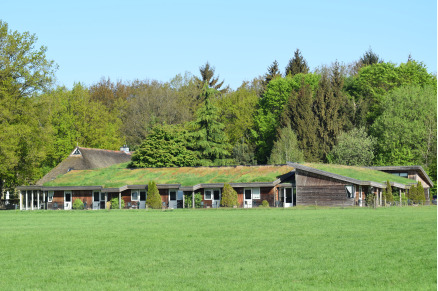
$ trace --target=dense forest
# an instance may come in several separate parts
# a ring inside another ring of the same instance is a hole
[[[69,155],[75,146],[117,150],[126,143],[135,152],[130,167],[163,167],[209,165],[276,164],[306,161],[366,166],[377,165],[422,165],[436,184],[437,154],[437,80],[422,63],[407,56],[406,62],[398,65],[382,59],[370,49],[349,64],[334,62],[311,71],[298,48],[284,69],[275,61],[263,72],[256,72],[253,81],[244,82],[235,90],[230,89],[208,62],[200,65],[199,72],[180,74],[168,81],[149,80],[113,81],[106,77],[88,87],[78,82],[71,89],[55,85],[57,64],[46,57],[46,47],[35,48],[36,35],[11,31],[5,22],[0,22],[0,181],[2,190],[25,184],[32,184]]]

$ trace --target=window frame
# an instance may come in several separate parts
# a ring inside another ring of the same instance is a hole
[[[347,197],[347,198],[352,199],[354,199],[356,197],[355,192],[355,185],[351,184],[352,185],[345,185],[345,189]],[[351,193],[350,195],[348,188],[351,187]]]
[[[47,196],[47,201],[49,202],[53,202],[54,192],[55,191],[48,191]]]
[[[248,199],[246,199],[245,195],[246,195],[245,192],[248,190],[252,191],[251,192],[251,198],[249,199],[253,200],[261,200],[261,192],[260,187],[247,187],[245,188],[244,189],[244,199],[245,199],[248,200]],[[254,191],[256,188],[258,193],[253,193],[256,191]]]
[[[139,201],[140,195],[139,196],[140,190],[141,189],[131,189],[131,201]],[[133,195],[134,191],[136,194],[136,199],[133,199]]]
[[[207,201],[217,201],[221,200],[221,188],[207,188],[205,189],[204,190],[204,200]],[[215,191],[219,191],[219,200],[214,199],[214,193]],[[210,198],[207,198],[206,196],[206,192],[209,191],[210,193]]]

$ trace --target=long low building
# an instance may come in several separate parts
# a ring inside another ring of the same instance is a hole
[[[86,209],[105,209],[108,201],[114,198],[118,199],[119,207],[145,209],[149,182],[156,181],[164,208],[172,208],[195,207],[195,195],[201,196],[201,206],[215,208],[220,206],[222,190],[225,184],[229,184],[237,191],[239,207],[248,208],[259,206],[266,200],[271,207],[293,207],[299,205],[364,206],[367,195],[372,195],[378,205],[382,205],[382,192],[386,187],[386,180],[401,196],[414,184],[421,183],[424,187],[426,200],[429,200],[429,189],[434,185],[421,166],[369,168],[307,163],[302,164],[290,163],[283,165],[249,166],[158,168],[149,168],[133,169],[127,168],[127,163],[116,163],[124,155],[116,151],[103,153],[98,150],[76,148],[72,155],[56,168],[59,175],[55,177],[53,173],[49,173],[52,179],[44,178],[42,185],[20,186],[20,209],[71,209],[75,199],[81,199]],[[86,165],[89,159],[95,160],[95,164],[100,164],[92,153],[106,158],[110,155],[118,156],[111,166],[92,169],[76,169],[69,167],[69,162],[78,165]],[[65,173],[59,172],[60,168],[67,170]],[[191,200],[191,205],[187,205],[187,200]]]

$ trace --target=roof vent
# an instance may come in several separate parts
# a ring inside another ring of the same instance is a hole
[[[122,145],[124,146],[120,148],[120,151],[122,151],[126,153],[129,153],[129,147],[125,144],[126,145]]]

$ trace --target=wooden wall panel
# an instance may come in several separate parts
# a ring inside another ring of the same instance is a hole
[[[345,187],[345,185],[350,185],[352,184],[321,176],[314,174],[297,171],[296,175],[297,195],[296,193],[297,205],[310,205],[333,206],[353,206],[355,203],[355,199],[347,197]]]

